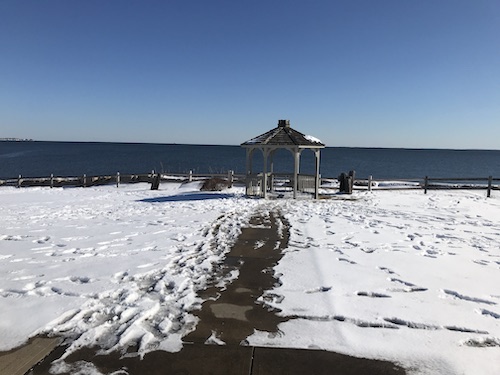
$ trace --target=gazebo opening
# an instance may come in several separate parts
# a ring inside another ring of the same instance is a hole
[[[312,193],[317,199],[320,180],[319,170],[320,160],[320,150],[326,146],[315,137],[303,134],[291,128],[289,120],[279,120],[277,127],[240,145],[246,149],[246,191],[247,195],[266,197],[269,192],[282,191],[292,191],[295,199],[298,192]],[[305,159],[306,170],[301,170],[301,158]],[[279,170],[285,166],[289,169],[286,171]],[[304,150],[312,150],[312,157],[309,152]]]

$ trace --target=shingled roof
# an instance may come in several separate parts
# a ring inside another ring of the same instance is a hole
[[[277,127],[263,134],[241,144],[241,146],[249,146],[266,145],[273,146],[271,145],[284,146],[295,146],[311,148],[322,148],[326,146],[316,138],[311,136],[305,135],[291,128],[289,120],[279,120]]]

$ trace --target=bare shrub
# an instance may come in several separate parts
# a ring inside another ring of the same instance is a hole
[[[220,178],[211,178],[206,180],[205,180],[201,188],[201,191],[220,191],[227,188],[229,183],[225,180]]]

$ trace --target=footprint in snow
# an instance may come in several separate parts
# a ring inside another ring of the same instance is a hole
[[[354,295],[361,296],[375,298],[391,298],[391,296],[390,295],[374,292],[358,291],[354,293],[356,294]]]
[[[363,248],[359,249],[365,253],[370,254],[374,252],[375,252],[376,249],[372,248],[364,249],[366,248]]]
[[[0,240],[13,241],[20,241],[22,240],[22,236],[13,235],[15,236],[9,235],[1,235],[0,238]]]
[[[409,321],[395,317],[391,317],[393,318],[382,318],[386,321],[400,326],[405,326],[412,329],[436,330],[438,330],[442,328],[440,326],[422,323],[418,323]]]
[[[346,258],[337,258],[338,261],[345,262],[349,264],[353,264],[351,265],[358,264],[354,261],[352,261]]]
[[[391,269],[386,267],[378,266],[377,268],[389,274],[397,274]]]
[[[500,339],[491,337],[487,337],[485,338],[473,338],[463,341],[462,344],[463,345],[471,347],[500,347]]]
[[[83,284],[89,283],[92,280],[88,277],[84,276],[72,276],[71,278],[70,276],[70,281],[74,283]]]
[[[34,243],[43,244],[50,240],[50,237],[49,236],[45,236],[40,238],[36,240],[31,241]]]
[[[331,290],[333,288],[330,286],[320,286],[320,287],[304,291],[306,292],[304,293],[313,294],[311,293],[327,292]]]
[[[469,296],[461,294],[455,291],[446,289],[442,289],[442,291],[445,295],[450,296],[454,298],[466,301],[480,303],[491,305],[496,305],[497,303],[492,301],[480,298],[474,297]]]
[[[171,238],[171,239],[176,241],[181,242],[185,241],[187,237],[185,235],[179,234],[176,236]]]
[[[428,289],[424,287],[420,287],[410,282],[405,281],[397,278],[391,278],[388,278],[389,281],[401,284],[405,287],[401,289],[390,289],[391,291],[396,292],[423,292],[428,290]]]
[[[476,309],[475,311],[480,314],[484,316],[488,316],[491,317],[495,319],[500,319],[500,314],[497,313],[489,310],[483,309]]]
[[[484,266],[487,266],[490,262],[486,260],[473,260],[474,263]]]

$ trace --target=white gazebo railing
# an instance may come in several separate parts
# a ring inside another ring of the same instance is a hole
[[[248,174],[246,177],[246,195],[251,196],[263,196],[264,189],[263,188],[264,184],[267,183],[267,189],[265,189],[269,194],[276,193],[294,193],[294,173],[273,173],[267,172],[267,178],[264,179],[264,173],[252,174]],[[301,193],[305,193],[315,195],[316,191],[316,176],[314,175],[299,174],[297,177],[296,192]]]

